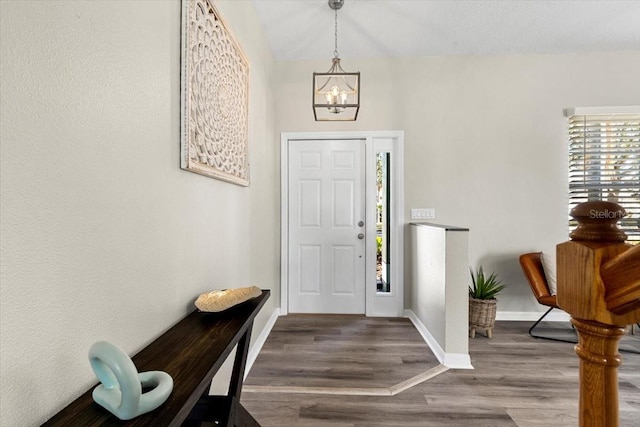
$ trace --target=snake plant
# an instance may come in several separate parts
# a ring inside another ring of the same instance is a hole
[[[470,267],[470,271],[472,282],[472,286],[469,286],[469,296],[472,298],[486,300],[495,299],[497,294],[503,290],[505,286],[501,281],[497,279],[497,274],[493,273],[486,277],[481,265],[475,273]]]

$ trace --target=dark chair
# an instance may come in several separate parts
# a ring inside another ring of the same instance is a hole
[[[555,295],[551,295],[549,289],[542,263],[542,252],[535,252],[521,255],[519,259],[521,267],[535,297],[539,304],[549,307],[547,311],[533,324],[529,330],[529,335],[536,338],[572,343],[577,343],[577,338],[574,340],[569,340],[540,335],[535,335],[533,332],[540,322],[554,309],[561,309],[557,304],[557,299]]]

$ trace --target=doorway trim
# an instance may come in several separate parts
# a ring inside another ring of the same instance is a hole
[[[289,313],[288,300],[289,293],[288,272],[288,255],[289,229],[288,206],[289,202],[288,191],[288,177],[289,141],[308,140],[360,139],[365,141],[365,187],[366,237],[375,236],[375,203],[376,151],[388,151],[392,153],[391,158],[392,196],[394,200],[392,204],[391,236],[391,255],[396,267],[391,270],[392,286],[391,293],[379,293],[376,288],[375,266],[376,260],[375,246],[368,241],[365,253],[367,270],[365,277],[365,316],[404,317],[404,131],[335,131],[333,132],[281,132],[281,266],[280,309],[282,316]]]

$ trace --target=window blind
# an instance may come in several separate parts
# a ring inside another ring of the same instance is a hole
[[[580,203],[590,200],[601,200],[619,203],[626,211],[628,215],[618,223],[626,233],[629,241],[640,241],[640,111],[639,113],[573,114],[568,117],[569,136],[569,210]],[[576,225],[571,218],[570,225],[573,230]]]

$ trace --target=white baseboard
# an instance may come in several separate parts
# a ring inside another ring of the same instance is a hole
[[[469,354],[457,353],[445,353],[443,365],[453,369],[474,369],[471,363]]]
[[[505,311],[497,311],[496,316],[496,321],[529,321],[534,322],[540,318],[545,312],[527,312]],[[568,314],[561,310],[557,309],[552,311],[545,317],[544,321],[557,322],[567,322],[571,319]]]
[[[247,361],[245,369],[244,378],[246,378],[259,354],[267,339],[280,314],[280,308],[275,308],[265,326],[261,332],[256,338],[249,352],[247,357]]]
[[[469,354],[453,353],[446,353],[427,328],[412,310],[407,309],[404,311],[405,317],[409,318],[441,364],[452,369],[473,369]]]

